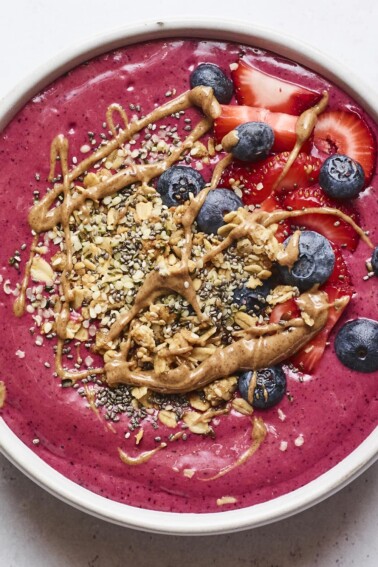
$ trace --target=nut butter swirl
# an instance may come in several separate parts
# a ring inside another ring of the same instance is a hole
[[[159,375],[151,371],[131,371],[128,362],[116,357],[104,366],[108,384],[113,385],[120,383],[132,384],[138,386],[146,386],[152,390],[164,393],[182,393],[201,388],[219,378],[231,375],[240,370],[259,369],[277,364],[290,357],[316,335],[324,326],[328,317],[328,296],[323,292],[309,292],[301,295],[297,300],[299,307],[313,319],[314,323],[311,327],[307,326],[302,318],[291,319],[284,328],[277,324],[270,324],[253,327],[250,332],[256,335],[249,339],[241,339],[223,348],[219,348],[208,358],[192,371],[185,364]]]

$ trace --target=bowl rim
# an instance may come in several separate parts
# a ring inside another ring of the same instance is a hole
[[[96,517],[122,526],[160,534],[183,535],[208,535],[234,532],[261,526],[287,517],[305,510],[337,492],[367,469],[378,457],[378,427],[350,454],[330,470],[302,487],[282,496],[260,504],[235,510],[201,514],[166,512],[143,509],[116,502],[94,493],[69,480],[46,463],[20,440],[0,416],[0,450],[15,466],[36,483],[61,500]],[[104,34],[97,34],[62,51],[54,57],[41,65],[1,100],[0,131],[4,128],[26,102],[52,81],[84,61],[113,49],[148,40],[176,37],[231,41],[266,49],[292,59],[329,79],[355,99],[374,118],[378,122],[378,100],[374,92],[347,68],[320,51],[293,37],[265,27],[234,21],[204,18],[182,18],[178,19],[166,19],[162,22],[147,22],[120,27]]]

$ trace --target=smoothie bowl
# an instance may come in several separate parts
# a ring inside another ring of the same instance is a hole
[[[376,161],[377,115],[372,98],[346,82],[335,64],[323,65],[321,57],[285,38],[285,47],[271,31],[219,25],[187,27],[171,24],[118,33],[63,57],[8,100],[0,143],[0,221],[5,237],[1,252],[1,303],[0,446],[3,453],[34,480],[64,500],[97,516],[128,526],[168,533],[213,533],[250,527],[282,518],[319,501],[348,482],[375,460],[378,449],[378,423],[377,190]]]

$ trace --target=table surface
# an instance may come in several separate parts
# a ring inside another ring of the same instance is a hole
[[[57,500],[34,484],[0,456],[0,566],[5,567],[121,566],[133,564],[139,566],[204,565],[269,567],[352,566],[376,567],[378,556],[378,463],[342,491],[315,507],[296,516],[269,526],[237,534],[197,538],[152,535],[110,525],[76,510]],[[345,0],[341,2],[291,0],[289,4],[278,0],[226,2],[222,0],[191,0],[187,5],[171,0],[129,2],[118,0],[107,3],[102,0],[67,0],[53,3],[47,0],[14,0],[2,4],[0,23],[0,46],[4,55],[0,58],[0,98],[38,65],[73,43],[121,25],[138,22],[147,17],[153,21],[161,21],[169,17],[214,16],[262,25],[291,35],[343,62],[369,86],[378,92],[377,38],[378,4],[375,0]]]

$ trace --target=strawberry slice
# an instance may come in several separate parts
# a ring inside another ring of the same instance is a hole
[[[331,214],[305,214],[288,220],[292,226],[298,226],[318,232],[335,244],[340,246],[344,246],[351,251],[355,251],[359,238],[359,236],[351,226],[343,220]],[[358,223],[358,215],[350,204],[343,204],[328,197],[320,187],[316,186],[297,190],[287,195],[283,196],[283,207],[295,210],[300,210],[304,208],[314,207],[318,208],[325,207],[330,207],[338,209],[348,215]]]
[[[250,164],[236,160],[232,162],[230,166],[225,169],[222,174],[219,185],[222,187],[231,188],[236,185],[241,189],[243,193],[242,197],[243,203],[247,205],[254,204],[259,204],[267,198],[271,192],[271,184],[264,182],[264,173],[268,174],[268,170],[266,166],[267,162],[273,161],[275,156],[260,161],[256,164]]]
[[[259,208],[264,211],[269,212],[273,211],[274,210],[281,209],[281,211],[283,207],[282,207],[280,195],[276,193],[272,193],[262,202]]]
[[[279,195],[272,193],[262,202],[259,208],[263,211],[270,212],[278,209],[282,210],[282,204],[281,206]],[[291,232],[291,228],[289,223],[285,219],[278,224],[278,227],[275,233],[275,236],[279,243],[283,243],[286,238],[288,237]]]
[[[222,174],[221,182],[221,186],[227,187],[231,187],[236,184],[243,190],[243,202],[248,205],[251,204],[259,204],[267,198],[272,191],[274,184],[282,172],[289,156],[289,152],[284,152],[252,164],[247,164],[235,160]],[[313,184],[317,181],[320,169],[322,163],[320,159],[310,156],[305,153],[300,153],[287,174],[276,190],[277,192],[294,190],[300,188],[305,188]]]
[[[302,372],[309,373],[313,372],[322,356],[331,331],[341,316],[346,306],[336,309],[332,306],[329,310],[328,319],[324,328],[296,354],[289,361]],[[329,303],[333,303],[335,300],[345,296],[351,298],[354,292],[349,272],[340,250],[335,246],[333,246],[335,257],[335,267],[329,279],[320,289],[328,293]]]
[[[216,140],[220,143],[224,136],[239,125],[250,121],[264,122],[270,125],[274,131],[275,139],[272,151],[276,152],[280,152],[292,149],[296,141],[296,136],[295,129],[297,117],[289,114],[272,112],[264,108],[232,105],[221,105],[222,113],[215,121],[214,128]]]
[[[360,163],[364,170],[367,182],[370,179],[376,167],[376,145],[374,137],[369,127],[363,119],[357,114],[353,112],[344,110],[333,110],[321,114],[314,129],[313,143],[319,151],[329,155],[336,153],[344,154]]]
[[[308,108],[316,104],[320,98],[320,94],[309,89],[276,77],[270,75],[252,66],[242,59],[236,69],[231,73],[235,88],[236,97],[239,104],[254,106],[263,107],[275,112],[282,112],[290,114],[299,115]]]
[[[283,302],[285,303],[278,304],[274,307],[270,315],[270,323],[277,323],[282,320],[286,321],[290,319],[295,318],[300,316],[300,311],[296,303],[294,298],[293,298]]]

